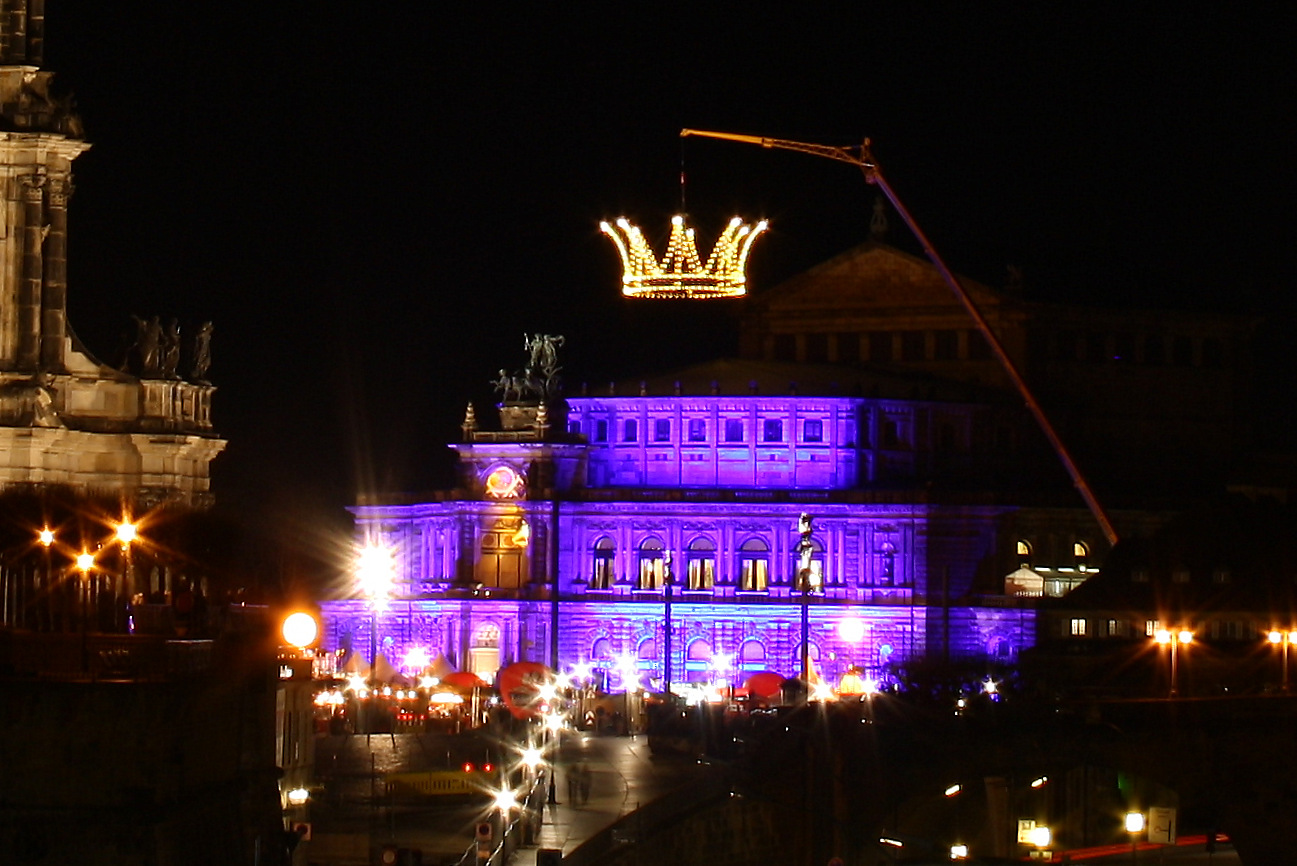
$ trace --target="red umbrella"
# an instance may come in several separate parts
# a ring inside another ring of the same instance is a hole
[[[553,681],[553,675],[547,667],[539,662],[521,661],[507,666],[499,671],[497,682],[498,688],[504,702],[515,718],[522,719],[536,715],[538,709],[537,702],[539,686]]]
[[[778,696],[781,691],[781,686],[785,678],[780,674],[768,671],[751,674],[744,683],[744,687],[750,695],[762,698],[767,698]]]
[[[449,673],[441,678],[441,682],[455,688],[469,689],[487,685],[484,681],[474,673],[463,671],[457,671]]]

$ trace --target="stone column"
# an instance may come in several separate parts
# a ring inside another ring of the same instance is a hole
[[[61,371],[64,366],[64,343],[66,332],[67,281],[67,203],[73,189],[69,176],[50,177],[46,185],[46,217],[48,221],[43,257],[44,263],[44,282],[41,300],[41,323],[40,348],[42,369]]]
[[[40,359],[40,318],[43,277],[42,249],[43,241],[43,189],[47,176],[41,172],[20,177],[23,212],[21,227],[22,261],[18,290],[17,336],[18,340],[17,366],[20,370],[35,371]]]

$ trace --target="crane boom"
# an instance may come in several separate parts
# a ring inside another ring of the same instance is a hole
[[[849,163],[861,169],[867,182],[880,188],[919,242],[944,281],[972,319],[1062,463],[1110,546],[1115,545],[1119,539],[1116,531],[1089,484],[1014,363],[969,294],[959,282],[884,177],[872,155],[868,137],[857,149],[721,132],[681,129],[680,137],[697,136],[757,144],[765,148],[789,150]]]

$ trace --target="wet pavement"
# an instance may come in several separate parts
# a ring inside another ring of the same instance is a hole
[[[385,794],[384,774],[441,769],[458,756],[455,738],[444,735],[404,733],[320,737],[316,742],[316,784],[310,807],[311,839],[300,844],[296,866],[358,866],[378,862],[385,846],[419,851],[422,864],[452,864],[473,853],[475,827],[495,814],[488,796],[445,798],[390,798]],[[532,802],[543,807],[533,833],[522,834],[530,844],[513,851],[509,862],[515,866],[531,866],[540,848],[561,849],[565,855],[639,806],[667,794],[706,772],[706,768],[683,758],[653,759],[645,736],[597,736],[579,732],[564,732],[556,756],[552,789],[542,777]]]

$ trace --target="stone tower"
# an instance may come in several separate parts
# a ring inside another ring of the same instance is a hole
[[[182,365],[179,329],[141,320],[136,368],[120,371],[100,362],[79,342],[67,321],[68,202],[72,192],[72,162],[89,147],[70,99],[53,91],[53,73],[43,69],[44,0],[0,0],[0,490],[20,485],[60,484],[93,494],[114,494],[143,505],[173,502],[202,506],[209,503],[209,463],[226,445],[212,430],[210,409],[213,387],[204,380],[208,359],[207,330],[193,346],[190,363]]]

